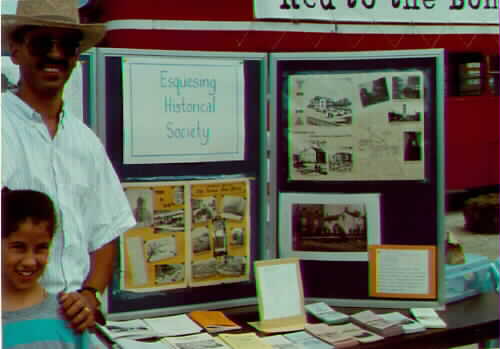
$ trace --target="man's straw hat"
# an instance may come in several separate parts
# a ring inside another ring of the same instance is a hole
[[[83,34],[83,38],[80,44],[80,52],[83,52],[99,43],[105,35],[105,25],[100,23],[88,24],[80,24],[80,20],[78,11],[77,0],[18,0],[17,10],[15,15],[11,15],[5,14],[1,16],[2,36],[2,47],[6,49],[12,33],[19,28],[25,26],[36,26],[45,27],[74,29],[79,31]]]

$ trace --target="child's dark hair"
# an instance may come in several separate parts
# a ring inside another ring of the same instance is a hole
[[[13,190],[3,187],[1,193],[1,231],[2,239],[6,238],[13,232],[17,231],[20,225],[30,218],[36,224],[42,222],[48,222],[48,229],[52,237],[56,228],[56,216],[53,202],[48,195],[38,191],[30,190]]]

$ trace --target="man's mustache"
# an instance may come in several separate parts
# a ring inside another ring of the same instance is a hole
[[[48,65],[55,66],[59,66],[65,70],[67,70],[69,66],[69,65],[68,61],[64,60],[47,59],[43,59],[37,64],[38,68],[42,69],[43,67]]]

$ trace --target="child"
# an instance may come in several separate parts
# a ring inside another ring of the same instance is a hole
[[[44,270],[48,260],[49,249],[55,230],[56,220],[54,207],[50,197],[40,192],[29,190],[10,190],[4,187],[1,194],[2,211],[1,222],[2,246],[2,314],[3,348],[48,348],[52,349],[61,348],[89,348],[89,335],[87,331],[79,334],[72,330],[59,311],[59,303],[56,295],[48,294],[39,282],[40,277]]]

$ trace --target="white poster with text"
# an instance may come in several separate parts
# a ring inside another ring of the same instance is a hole
[[[125,164],[182,163],[243,160],[245,139],[244,119],[244,84],[243,61],[238,59],[210,59],[167,57],[124,57],[123,62],[123,94],[124,130],[123,147]]]
[[[433,23],[499,24],[499,13],[498,0],[370,0],[254,0],[254,13],[256,19],[276,19],[311,20],[346,22],[366,22],[370,23],[379,22]]]

